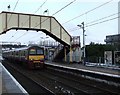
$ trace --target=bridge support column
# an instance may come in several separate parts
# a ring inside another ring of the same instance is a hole
[[[67,61],[66,52],[66,47],[64,47],[64,57],[65,55],[64,59],[65,63]]]
[[[70,63],[74,62],[73,61],[72,58],[73,50],[72,52],[72,47],[70,45]]]

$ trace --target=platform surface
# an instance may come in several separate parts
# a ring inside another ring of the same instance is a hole
[[[120,68],[119,67],[115,67],[114,65],[114,67],[110,67],[104,66],[105,67],[101,66],[92,66],[88,65],[84,66],[83,64],[73,63],[62,63],[58,62],[60,63],[56,62],[46,62],[46,64],[49,64],[58,66],[62,66],[68,68],[81,70],[86,72],[90,72],[102,74],[111,76],[115,77],[113,76],[118,77],[120,77]]]
[[[12,94],[10,95],[15,94],[23,94],[21,95],[25,94],[23,95],[28,95],[27,91],[20,85],[17,81],[7,70],[2,64],[0,61],[0,95],[3,94]]]

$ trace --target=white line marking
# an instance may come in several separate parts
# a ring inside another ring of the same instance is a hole
[[[120,75],[117,75],[105,73],[96,71],[93,71],[82,69],[70,67],[58,65],[51,63],[53,64],[46,62],[48,63],[44,63],[50,65],[57,66],[70,69],[77,70],[85,72],[95,73],[96,74],[104,75],[113,77],[120,78]]]
[[[28,93],[18,82],[8,71],[2,64],[1,62],[0,64],[1,66],[11,78],[21,91],[27,95],[30,95]]]

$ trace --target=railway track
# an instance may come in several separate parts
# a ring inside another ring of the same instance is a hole
[[[40,84],[39,82],[35,81],[35,79],[33,77],[29,76],[31,73],[31,71],[27,70],[25,70],[27,69],[20,66],[17,64],[12,64],[6,61],[3,61],[2,63],[7,69],[16,79],[24,88],[28,93],[28,94],[32,95],[41,94],[45,94],[54,95],[54,93],[45,87]]]
[[[18,65],[14,66],[13,64],[12,67],[12,68],[16,69],[17,66],[17,72],[21,72],[26,77],[30,80],[35,82],[35,84],[39,85],[37,86],[41,86],[45,88],[45,89],[50,92],[46,92],[45,90],[45,93],[49,93],[57,95],[59,94],[60,95],[62,94],[75,95],[81,94],[90,95],[102,94],[107,95],[119,95],[119,91],[117,87],[115,87],[102,83],[98,82],[88,79],[86,79],[77,75],[68,73],[63,71],[60,71],[54,68],[51,68],[47,67],[43,70],[35,70],[29,71],[31,70],[26,70],[26,69]],[[8,67],[11,68],[11,67],[12,66]],[[35,93],[37,92],[35,91],[34,91]],[[7,64],[10,65],[12,64]],[[39,91],[41,90],[36,90]]]
[[[61,81],[65,83],[66,84],[68,84],[73,86],[80,89],[82,91],[91,95],[96,94],[94,95],[99,94],[112,95],[110,94],[115,95],[119,95],[119,90],[118,88],[120,87],[112,86],[111,84],[111,86],[107,84],[98,82],[96,81],[91,80],[80,77],[76,75],[65,73],[64,71],[62,72],[61,70],[61,72],[54,69],[49,68],[49,69],[46,70],[46,72],[47,74],[57,76],[55,77],[59,80],[57,81]],[[58,73],[55,73],[56,72]]]

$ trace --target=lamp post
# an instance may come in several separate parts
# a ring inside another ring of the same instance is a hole
[[[48,37],[39,37],[44,40],[43,43],[44,48],[45,46],[45,39],[50,38]]]
[[[86,64],[86,60],[85,49],[85,31],[84,26],[84,22],[82,22],[81,25],[76,25],[79,27],[83,29],[83,64],[85,65]]]
[[[46,54],[46,48],[45,43],[45,39],[50,38],[48,37],[41,37],[39,38],[43,39],[43,44],[44,50],[45,60],[47,55]]]

